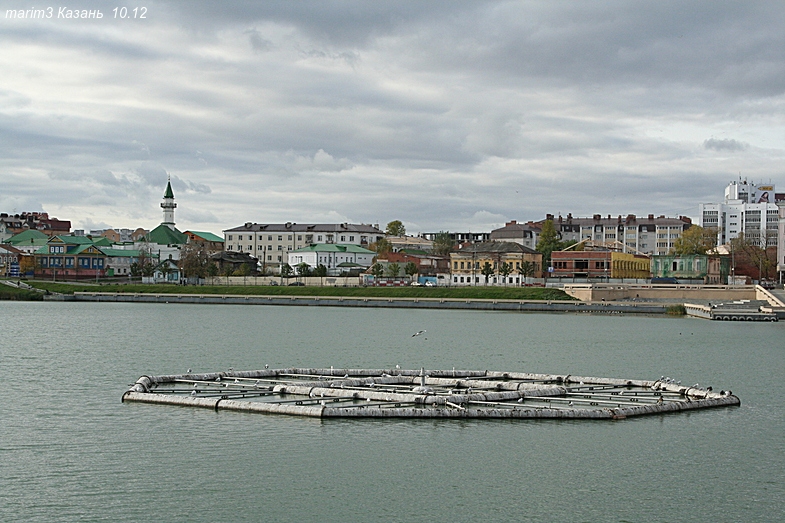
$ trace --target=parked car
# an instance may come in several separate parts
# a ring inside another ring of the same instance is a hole
[[[304,286],[306,285],[302,282],[293,282],[289,284],[287,285],[289,286]]]
[[[437,285],[432,281],[427,281],[423,284],[427,287],[434,287]]]

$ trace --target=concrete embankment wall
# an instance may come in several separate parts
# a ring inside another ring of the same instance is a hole
[[[700,285],[631,284],[564,284],[564,291],[571,296],[583,301],[598,301],[605,300],[609,301],[638,299],[645,300],[665,300],[675,303],[681,303],[693,301],[711,301],[716,302],[758,299],[759,292],[755,286]]]
[[[122,293],[78,292],[71,296],[46,296],[47,300],[107,302],[214,304],[270,305],[399,308],[426,309],[455,309],[530,312],[572,312],[660,314],[666,313],[666,306],[661,304],[629,303],[593,303],[562,301],[522,300],[484,300],[470,299],[343,297],[275,296],[224,295],[208,294],[144,294]]]

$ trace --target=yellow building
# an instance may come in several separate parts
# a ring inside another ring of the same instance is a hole
[[[620,252],[611,252],[611,272],[610,277],[614,279],[625,279],[629,278],[640,279],[646,279],[650,277],[650,266],[651,262],[650,258],[646,256]]]
[[[541,278],[542,274],[542,254],[515,242],[491,242],[470,244],[450,253],[451,285],[520,285],[524,283],[526,277]]]

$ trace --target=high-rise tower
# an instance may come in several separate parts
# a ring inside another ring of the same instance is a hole
[[[174,201],[174,195],[171,186],[170,179],[168,179],[166,190],[160,207],[163,209],[163,220],[162,224],[175,231],[174,210],[177,205]]]

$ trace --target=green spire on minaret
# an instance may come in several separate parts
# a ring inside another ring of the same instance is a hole
[[[162,224],[175,231],[174,211],[177,205],[174,201],[174,197],[170,181],[168,180],[166,189],[161,206],[163,210],[163,215],[164,219]]]
[[[165,193],[163,197],[165,198],[169,198],[173,199],[174,197],[170,181],[168,181]]]

